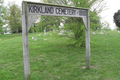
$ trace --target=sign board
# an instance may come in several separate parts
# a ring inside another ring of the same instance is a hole
[[[24,66],[25,80],[30,80],[30,69],[29,54],[29,49],[28,36],[28,32],[33,22],[36,15],[44,15],[57,16],[61,16],[76,17],[82,17],[84,23],[86,28],[85,30],[86,36],[85,34],[86,38],[86,68],[90,68],[90,27],[89,14],[89,10],[84,8],[79,8],[73,7],[63,6],[55,5],[47,4],[39,3],[31,2],[23,1],[22,4],[22,28],[23,44],[23,50]]]
[[[42,15],[46,15],[59,16],[63,16],[76,17],[86,17],[87,15],[87,9],[73,8],[69,7],[57,6],[49,5],[35,4],[28,3],[28,5],[27,9],[28,7],[27,11],[28,9],[28,14]]]

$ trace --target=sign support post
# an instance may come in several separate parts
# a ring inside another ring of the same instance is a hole
[[[80,17],[82,18],[85,25],[86,33],[85,31],[86,35],[85,33],[86,39],[86,68],[90,68],[90,26],[89,11],[88,9],[80,8],[71,7],[65,6],[54,5],[48,4],[39,3],[31,2],[23,1],[22,4],[22,28],[23,44],[23,52],[24,64],[24,68],[25,80],[30,80],[30,68],[29,53],[29,49],[28,36],[28,32],[34,20],[31,18],[35,18],[36,15],[42,15],[57,16],[61,16],[76,17]]]
[[[90,26],[89,15],[89,11],[87,9],[87,18],[86,16],[87,20],[86,22],[87,24],[86,28],[87,26],[86,31],[86,33],[85,31],[86,35],[86,68],[90,68]]]
[[[23,2],[22,5],[22,29],[23,43],[23,52],[24,64],[24,68],[25,80],[30,80],[30,68],[29,55],[29,50],[28,37],[28,28],[27,24],[28,26],[27,22],[28,24],[27,19],[27,6],[26,8],[27,4]]]

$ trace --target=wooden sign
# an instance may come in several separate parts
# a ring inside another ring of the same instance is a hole
[[[86,68],[90,68],[90,27],[89,14],[89,10],[84,8],[79,8],[73,7],[63,6],[55,5],[47,4],[39,3],[31,2],[23,1],[22,4],[22,27],[23,43],[23,52],[24,64],[24,68],[25,80],[30,80],[30,67],[29,54],[29,50],[28,35],[29,30],[31,26],[34,21],[34,19],[36,16],[37,15],[44,15],[57,16],[61,16],[76,17],[82,17],[84,23],[86,28],[85,27],[86,36],[85,34],[86,38]]]
[[[58,16],[62,16],[77,17],[86,17],[87,15],[87,9],[84,9],[80,8],[82,9],[78,8],[67,7],[61,6],[48,5],[38,4],[34,4],[28,3],[28,8],[27,6],[28,14],[43,15],[47,15]]]

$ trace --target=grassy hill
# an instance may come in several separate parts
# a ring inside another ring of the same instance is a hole
[[[65,39],[67,38],[57,38],[59,39],[54,38],[48,34],[48,35],[44,37],[42,33],[35,33],[29,34],[29,44],[30,60],[31,76],[31,80],[119,80],[120,78],[120,34],[116,32],[105,32],[109,34],[107,35],[101,35],[98,33],[95,35],[91,35],[91,69],[89,69],[89,70],[85,68],[86,64],[86,61],[85,48],[77,48],[70,46],[67,45],[71,44]],[[0,80],[24,80],[24,69],[23,60],[22,41],[22,34],[11,34],[7,35],[0,35]],[[37,37],[37,41],[33,40],[31,36]],[[41,36],[38,35],[41,34]]]

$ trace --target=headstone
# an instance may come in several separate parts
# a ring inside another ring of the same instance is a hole
[[[62,35],[62,33],[58,33],[58,35]]]
[[[55,30],[52,31],[55,32]]]
[[[39,36],[41,36],[40,33]]]
[[[120,33],[120,30],[118,30],[118,33]]]
[[[44,30],[44,36],[48,35],[46,34],[46,30]]]
[[[51,33],[50,35],[52,35]]]
[[[71,33],[69,33],[69,36],[71,36]]]
[[[46,30],[44,30],[44,33],[46,33]]]
[[[46,40],[48,39],[43,39]]]
[[[37,37],[35,37],[34,40],[37,41]]]
[[[91,33],[94,35],[97,33],[93,32]]]
[[[104,34],[101,30],[101,33],[99,34]]]
[[[34,37],[31,38],[34,39]]]

